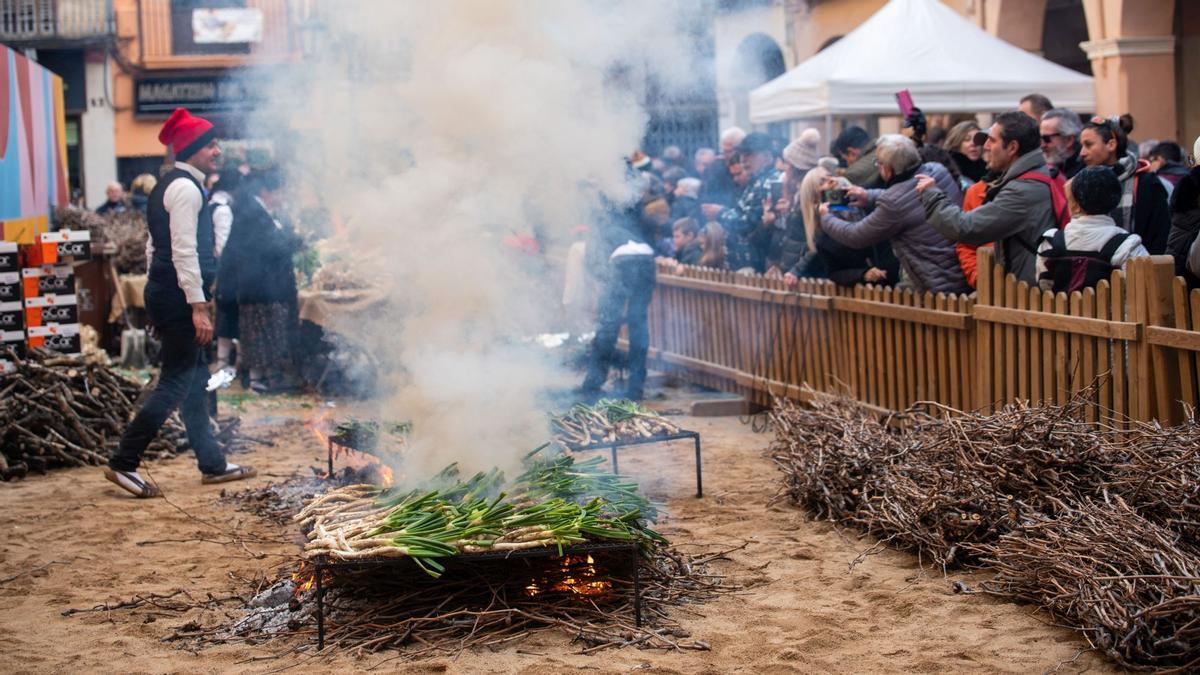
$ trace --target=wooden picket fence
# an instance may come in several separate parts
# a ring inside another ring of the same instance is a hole
[[[844,393],[880,411],[901,411],[918,402],[929,401],[964,410],[986,409],[1015,400],[1062,402],[1086,390],[1099,406],[1089,412],[1091,421],[1120,427],[1135,419],[1179,423],[1200,400],[1200,290],[1189,291],[1168,257],[1140,258],[1095,288],[1067,295],[1042,291],[1003,273],[986,249],[980,249],[978,293],[970,295],[924,294],[866,286],[841,288],[826,280],[804,279],[791,288],[780,279],[699,268],[660,267],[654,301],[650,307],[651,361],[655,366],[693,382],[740,394],[763,405],[778,396],[799,400]]]

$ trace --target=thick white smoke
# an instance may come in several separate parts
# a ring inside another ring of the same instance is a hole
[[[534,258],[504,245],[505,237],[537,231],[551,247],[563,241],[576,223],[592,223],[602,194],[619,201],[631,198],[623,158],[640,144],[648,117],[639,102],[648,72],[670,86],[687,84],[694,63],[685,26],[700,3],[597,0],[439,0],[432,2],[385,0],[332,0],[320,7],[323,34],[319,53],[306,59],[300,78],[281,78],[262,124],[293,132],[288,155],[296,157],[288,172],[309,178],[324,204],[346,224],[346,238],[362,258],[357,272],[386,288],[394,311],[347,331],[399,369],[378,415],[414,421],[413,449],[403,472],[416,480],[454,460],[470,470],[507,465],[546,438],[544,411],[537,397],[546,387],[570,387],[575,378],[556,369],[539,349],[519,339],[554,326],[555,294],[543,292],[560,277]]]

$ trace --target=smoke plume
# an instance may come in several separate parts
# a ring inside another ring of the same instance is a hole
[[[562,247],[575,223],[593,223],[602,196],[621,203],[634,197],[623,159],[641,142],[648,116],[640,103],[648,77],[665,87],[688,86],[694,65],[687,30],[699,3],[596,0],[439,0],[435,2],[337,0],[318,4],[320,46],[294,77],[273,76],[276,90],[259,123],[265,133],[288,129],[285,168],[341,220],[359,274],[386,289],[391,310],[359,325],[337,327],[394,367],[378,412],[380,418],[414,421],[412,452],[402,472],[415,481],[456,460],[467,470],[508,466],[547,437],[541,392],[576,383],[538,348],[520,339],[555,327],[561,272],[507,243],[513,236],[535,234],[551,251]]]

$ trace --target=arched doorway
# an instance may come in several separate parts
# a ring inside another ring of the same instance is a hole
[[[1045,58],[1055,63],[1089,76],[1093,74],[1090,60],[1079,45],[1088,40],[1088,29],[1082,0],[1048,0],[1046,6],[1041,48]]]
[[[786,70],[786,64],[782,50],[773,38],[763,33],[754,33],[745,37],[738,45],[729,72],[731,92],[736,102],[736,119],[738,124],[746,128],[750,127],[748,96],[753,89],[783,74]],[[771,126],[771,133],[776,132],[775,125]],[[786,123],[781,128],[786,129]]]

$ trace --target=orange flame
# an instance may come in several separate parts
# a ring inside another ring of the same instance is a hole
[[[294,598],[311,589],[315,586],[316,578],[316,574],[308,570],[309,565],[305,562],[302,562],[300,568],[290,576],[295,587],[293,594]]]
[[[535,580],[525,587],[525,594],[530,597],[535,597],[546,591],[565,593],[582,596],[595,596],[605,594],[612,590],[612,581],[603,578],[597,571],[594,560],[591,555],[583,556],[568,555],[563,558],[559,569],[560,575],[550,579]]]
[[[393,470],[389,467],[381,463],[378,466],[378,474],[380,478],[380,485],[385,488],[394,486],[394,477]]]

